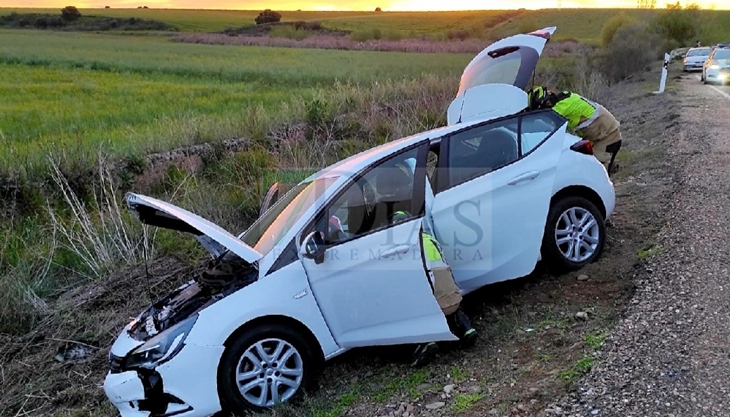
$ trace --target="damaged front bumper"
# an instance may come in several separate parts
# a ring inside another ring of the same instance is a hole
[[[114,351],[110,354],[111,370],[104,381],[104,390],[108,398],[119,411],[122,417],[207,417],[221,410],[217,389],[217,369],[224,347],[187,345],[172,359],[153,369],[123,370],[121,364],[123,357],[115,355]]]

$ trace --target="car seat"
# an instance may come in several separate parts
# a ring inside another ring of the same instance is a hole
[[[495,130],[488,133],[481,141],[477,153],[480,156],[481,162],[480,166],[487,168],[487,172],[491,171],[514,161],[518,159],[518,151],[516,138],[507,132],[500,130]]]

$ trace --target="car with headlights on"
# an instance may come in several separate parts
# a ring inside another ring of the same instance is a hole
[[[448,110],[448,125],[382,144],[318,171],[279,197],[274,184],[265,199],[260,216],[245,232],[236,235],[186,209],[152,197],[130,192],[125,197],[127,206],[143,224],[192,234],[211,254],[211,267],[137,315],[121,332],[109,351],[110,370],[103,385],[106,395],[124,417],[208,416],[221,411],[264,410],[301,397],[313,384],[324,362],[359,347],[456,340],[434,296],[421,246],[420,232],[426,230],[438,239],[463,295],[493,283],[528,276],[541,259],[563,270],[577,270],[600,257],[606,238],[605,220],[612,215],[616,201],[613,185],[605,169],[592,154],[591,143],[567,132],[567,121],[550,109],[528,111],[527,87],[541,54],[555,28],[512,36],[490,45],[465,68],[457,94]],[[395,212],[407,213],[395,222]]]
[[[730,80],[730,47],[716,46],[711,52],[703,66],[701,80],[704,84],[711,83],[717,83],[724,84]]]
[[[712,51],[712,47],[696,47],[694,48],[690,48],[685,55],[683,61],[683,71],[685,72],[698,71],[702,70],[705,62]]]

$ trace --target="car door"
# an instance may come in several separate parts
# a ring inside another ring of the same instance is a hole
[[[357,175],[327,205],[298,239],[300,256],[310,282],[313,294],[336,341],[343,348],[414,343],[438,340],[455,340],[435,299],[423,261],[420,234],[424,211],[425,162],[428,143],[422,142],[387,159],[378,161],[361,174]],[[389,222],[391,215],[398,211],[407,212],[407,218],[396,223]],[[317,250],[304,255],[316,236],[320,236]],[[408,163],[409,159],[418,161],[414,172]]]
[[[560,154],[563,146],[567,122],[550,109],[505,118],[469,127],[443,139],[440,159],[438,187],[432,208],[432,216],[437,237],[444,247],[444,255],[451,266],[458,284],[466,292],[488,284],[527,275],[532,271],[538,260]]]

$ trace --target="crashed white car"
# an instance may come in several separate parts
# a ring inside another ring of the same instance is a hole
[[[596,259],[606,240],[604,223],[614,209],[615,193],[607,172],[592,154],[590,144],[566,132],[567,121],[551,110],[527,111],[526,87],[554,27],[537,32],[513,36],[491,45],[466,67],[457,96],[448,111],[449,126],[396,140],[351,157],[314,174],[277,199],[269,192],[260,218],[239,237],[192,213],[161,200],[129,193],[126,202],[143,223],[193,233],[211,253],[217,265],[235,265],[214,284],[197,277],[147,309],[126,326],[110,350],[111,369],[104,383],[105,394],[124,416],[207,416],[222,410],[260,410],[297,398],[312,382],[324,362],[356,347],[456,340],[433,295],[422,255],[420,232],[425,228],[443,244],[444,254],[464,295],[486,285],[529,275],[540,259],[573,271]],[[392,214],[404,211],[406,219],[392,222]]]

